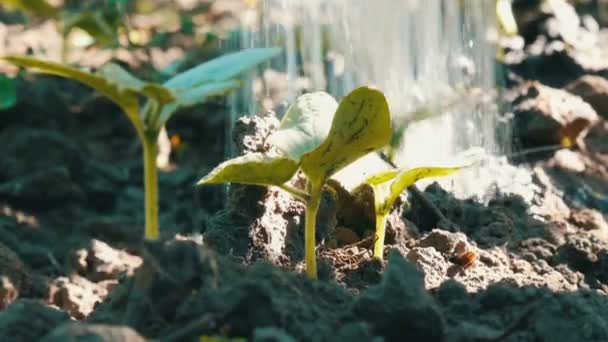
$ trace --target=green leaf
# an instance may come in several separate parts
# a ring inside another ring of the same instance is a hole
[[[390,173],[386,173],[373,176],[368,179],[368,184],[372,185],[374,189],[375,205],[377,214],[387,214],[391,209],[397,199],[406,188],[412,185],[419,180],[424,178],[446,176],[462,168],[458,167],[449,167],[445,168],[439,167],[421,167],[408,170],[402,170],[395,175],[393,181],[378,182],[389,177]]]
[[[95,74],[106,79],[117,86],[121,92],[132,91],[152,98],[163,104],[173,101],[175,97],[171,91],[161,85],[142,81],[127,71],[117,64],[113,63],[107,63],[100,68]]]
[[[58,9],[52,6],[43,0],[2,0],[1,4],[11,9],[17,9],[25,12],[29,14],[45,18],[55,18],[58,13]]]
[[[479,162],[484,154],[484,150],[480,148],[472,148],[462,153],[446,166],[440,167],[420,167],[407,170],[390,170],[381,172],[368,178],[365,182],[374,188],[375,205],[377,214],[385,215],[389,212],[397,199],[406,188],[414,184],[420,179],[434,177],[446,176],[464,168],[469,167]]]
[[[0,75],[0,110],[4,110],[10,108],[15,105],[17,99],[16,90],[16,86],[14,80],[4,75]]]
[[[20,67],[30,68],[37,72],[63,77],[81,82],[93,88],[107,97],[121,107],[134,126],[139,136],[143,139],[144,135],[144,127],[139,115],[139,106],[137,93],[119,84],[115,83],[115,79],[109,79],[101,75],[96,75],[68,66],[57,63],[24,56],[11,56],[1,58]]]
[[[73,29],[77,27],[87,32],[96,42],[99,45],[111,46],[117,43],[118,29],[121,25],[121,19],[119,14],[115,8],[98,8],[94,10],[80,10],[74,13],[66,12],[62,12],[62,18],[61,22],[62,26],[63,34],[66,35]]]
[[[232,159],[225,162],[219,165],[206,176],[199,181],[197,185],[225,183],[235,183],[259,185],[281,185],[291,179],[298,169],[297,163],[289,158],[273,158],[260,153],[254,153]]]
[[[297,98],[295,103],[290,106],[282,120],[278,131],[277,131],[270,136],[268,141],[292,159],[299,161],[303,155],[310,152],[319,146],[326,138],[330,130],[333,118],[338,106],[337,101],[330,95],[324,92],[315,92],[302,95]]]
[[[518,34],[518,28],[516,20],[514,16],[512,8],[512,4],[510,0],[496,0],[496,15],[499,29],[508,36],[513,36]]]
[[[311,180],[325,180],[333,174],[354,161],[365,155],[386,145],[389,141],[392,133],[391,129],[389,108],[384,94],[378,90],[367,87],[361,87],[348,94],[340,103],[333,119],[330,131],[323,143],[314,150],[302,156],[301,165],[303,171]]]
[[[253,67],[274,57],[281,53],[281,49],[277,48],[253,48],[225,55],[199,65],[173,77],[163,84],[176,92],[187,90],[205,83],[212,82],[220,82],[229,80]]]
[[[159,85],[144,82],[138,79],[116,64],[107,64],[98,70],[95,74],[77,69],[73,67],[57,63],[24,56],[10,56],[1,58],[20,67],[30,68],[34,71],[38,72],[67,78],[78,81],[93,88],[107,97],[121,107],[135,128],[140,138],[144,138],[144,127],[139,110],[139,94],[150,96],[161,102],[166,102],[174,97],[169,90]]]
[[[240,86],[241,82],[232,80],[234,81],[229,81],[206,84],[181,92],[176,94],[177,98],[172,102],[164,106],[157,124],[155,125],[159,128],[163,126],[178,109],[185,108],[204,102],[210,97],[224,94]]]

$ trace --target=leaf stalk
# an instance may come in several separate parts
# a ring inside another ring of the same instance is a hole
[[[145,239],[151,241],[157,240],[159,235],[158,202],[158,172],[156,162],[158,150],[156,139],[150,136],[146,136],[142,141],[144,160],[144,177],[145,199]]]
[[[310,195],[308,200],[306,203],[305,228],[305,253],[306,273],[309,279],[317,279],[317,268],[315,248],[316,246],[316,218],[322,194],[323,182],[315,182],[309,181]]]

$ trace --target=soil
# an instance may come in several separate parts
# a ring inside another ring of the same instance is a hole
[[[303,275],[303,205],[279,189],[243,186],[196,188],[192,185],[225,157],[223,133],[229,108],[220,99],[179,114],[167,127],[169,136],[180,136],[181,143],[170,156],[174,167],[160,174],[161,240],[143,243],[143,199],[141,149],[128,121],[114,105],[73,82],[51,77],[18,77],[19,104],[3,113],[0,131],[0,341],[64,341],[95,336],[102,341],[197,341],[200,336],[219,336],[257,341],[608,341],[608,112],[608,85],[604,65],[590,66],[585,54],[608,49],[598,43],[556,52],[554,44],[568,42],[570,35],[553,31],[556,15],[528,8],[520,24],[526,42],[522,49],[507,48],[503,68],[510,84],[507,94],[514,117],[514,144],[520,147],[503,168],[507,178],[486,200],[458,198],[434,182],[423,193],[451,222],[444,222],[412,196],[390,214],[384,262],[372,258],[370,248],[373,223],[364,193],[358,198],[325,192],[318,219],[317,236],[320,280],[310,281]],[[266,138],[279,124],[272,112],[239,119],[232,134],[237,155],[269,150]],[[579,34],[606,34],[603,28],[588,29],[590,17],[584,17]],[[570,148],[542,149],[562,142],[567,136]]]

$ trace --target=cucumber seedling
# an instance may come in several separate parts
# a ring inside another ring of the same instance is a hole
[[[323,188],[331,176],[348,165],[367,154],[383,147],[388,143],[391,136],[391,120],[387,101],[383,93],[368,87],[361,87],[351,92],[338,104],[334,98],[323,92],[316,92],[300,96],[288,110],[281,122],[279,129],[270,138],[270,143],[280,151],[277,155],[254,153],[235,158],[222,163],[198,182],[199,185],[222,183],[226,182],[267,186],[278,186],[306,203],[305,224],[305,260],[307,276],[314,280],[317,276],[315,241],[316,216],[319,206]],[[307,179],[306,190],[301,190],[286,183],[292,179],[299,169]]]
[[[367,178],[360,186],[372,186],[374,197],[374,204],[376,223],[375,240],[373,253],[374,257],[383,260],[386,225],[386,220],[392,209],[396,201],[407,188],[413,185],[419,180],[432,177],[447,176],[463,168],[472,166],[479,161],[484,152],[483,148],[471,148],[457,157],[458,161],[449,166],[435,167],[419,167],[411,169],[393,169],[380,172]]]
[[[277,48],[255,48],[228,54],[194,67],[171,78],[162,84],[147,82],[140,80],[116,64],[108,63],[94,73],[80,70],[70,66],[25,56],[11,56],[0,58],[20,67],[28,68],[34,71],[75,80],[93,88],[119,106],[132,124],[143,147],[145,202],[145,239],[156,240],[159,235],[158,210],[158,177],[156,159],[158,153],[157,140],[162,128],[179,109],[199,104],[212,96],[223,94],[239,86],[240,82],[235,77],[255,66],[276,56],[282,51]],[[146,98],[145,104],[140,106],[140,98]]]

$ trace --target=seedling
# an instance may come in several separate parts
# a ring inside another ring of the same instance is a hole
[[[245,50],[229,54],[199,65],[175,76],[162,84],[145,82],[137,78],[116,64],[106,64],[94,73],[83,71],[66,65],[23,56],[12,56],[1,58],[20,67],[30,68],[35,71],[75,80],[91,87],[107,97],[121,108],[132,124],[143,147],[145,199],[145,239],[156,240],[159,234],[158,213],[158,176],[156,164],[158,135],[164,125],[179,109],[199,104],[212,96],[223,94],[239,86],[240,82],[234,78],[254,66],[279,54],[280,48],[260,48]],[[147,98],[145,104],[140,108],[141,97]]]
[[[368,178],[365,183],[373,188],[374,196],[374,204],[376,220],[376,227],[374,249],[373,253],[374,257],[381,260],[383,259],[386,225],[386,219],[393,207],[396,201],[404,190],[416,183],[420,179],[432,177],[446,176],[465,167],[471,166],[477,162],[483,150],[479,148],[474,148],[466,151],[461,155],[459,159],[466,159],[458,162],[453,166],[439,167],[420,167],[412,169],[394,169],[378,173]]]
[[[307,276],[314,280],[317,276],[315,249],[315,234],[316,216],[324,186],[332,175],[361,157],[386,145],[389,141],[391,134],[390,114],[386,99],[382,92],[366,87],[361,87],[348,94],[339,104],[327,93],[319,92],[302,95],[288,110],[281,123],[280,129],[270,137],[270,142],[282,152],[277,155],[255,153],[235,158],[221,164],[199,181],[198,185],[222,183],[226,182],[267,186],[272,185],[280,187],[306,203],[305,226],[305,260]],[[300,190],[286,183],[294,176],[298,169],[302,170],[307,180],[306,190]]]

